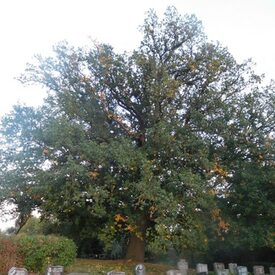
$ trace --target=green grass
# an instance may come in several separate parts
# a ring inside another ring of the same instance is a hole
[[[133,274],[134,267],[137,263],[132,261],[122,260],[105,260],[83,259],[77,259],[74,264],[67,268],[66,269],[66,273],[76,272],[81,273],[89,273],[90,275],[94,275],[107,274],[110,270],[120,271],[124,271],[128,275]],[[166,265],[159,264],[145,263],[146,271],[146,275],[159,275],[166,274],[166,271],[172,269],[176,269],[175,267]]]

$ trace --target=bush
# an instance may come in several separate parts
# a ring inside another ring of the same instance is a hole
[[[58,265],[67,266],[73,263],[76,256],[76,246],[73,241],[64,237],[51,236],[37,235],[30,236],[24,235],[20,235],[16,237],[21,254],[22,253],[24,260],[24,267],[30,271],[37,272],[42,272],[46,270],[47,266],[52,265]]]
[[[3,274],[7,274],[10,268],[14,266],[22,266],[23,264],[23,260],[22,255],[20,255],[18,248],[16,244],[13,239],[9,238],[11,237],[0,236],[0,273]]]

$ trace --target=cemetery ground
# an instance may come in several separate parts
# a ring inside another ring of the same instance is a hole
[[[169,275],[197,275],[238,275],[262,275],[266,274],[275,275],[275,268],[271,266],[269,269],[269,273],[265,273],[266,269],[264,266],[253,266],[253,271],[249,273],[247,267],[243,266],[239,266],[235,263],[228,263],[228,269],[225,269],[225,265],[222,263],[214,263],[213,266],[214,270],[209,272],[207,264],[197,264],[195,269],[189,267],[185,259],[181,259],[176,265],[178,269],[176,271],[175,266],[156,263],[150,263],[140,264],[131,260],[109,260],[87,259],[76,259],[72,265],[64,269],[64,266],[49,266],[45,274],[44,272],[40,273],[29,272],[23,268],[11,268],[8,274],[11,275],[36,275],[40,274],[55,275],[63,275],[61,274],[76,275],[123,274],[158,275],[164,274]],[[142,271],[137,266],[142,266]],[[2,275],[7,273],[0,273]]]
[[[76,259],[73,264],[65,269],[65,274],[73,274],[94,275],[107,274],[111,271],[125,272],[125,274],[134,274],[134,270],[135,266],[140,263],[130,260],[126,260],[122,259],[118,260],[110,260],[88,259]],[[176,271],[179,263],[174,265],[170,265],[162,263],[151,263],[147,262],[143,263],[146,269],[146,275],[164,275],[168,274],[167,271],[172,270]],[[245,266],[246,272],[242,273],[250,275],[252,274],[256,275],[271,274],[269,267],[273,265],[272,263],[262,263],[264,265],[260,268],[264,268],[259,271],[255,271],[251,265],[248,272]],[[201,274],[213,275],[218,274],[235,274],[229,272],[221,273],[216,270],[211,271],[211,265],[209,265],[210,270],[208,269],[206,273],[202,272]],[[189,267],[185,274],[185,271],[183,274],[189,275],[193,275],[200,274],[198,269],[196,272],[196,268]],[[29,273],[29,275],[38,275],[38,273]],[[224,265],[222,264],[221,270],[224,270]],[[205,264],[199,264],[207,268]],[[236,274],[242,274],[239,270]],[[261,263],[256,263],[259,265]],[[261,266],[256,266],[259,268]]]
[[[87,273],[92,275],[101,274],[107,274],[110,270],[123,271],[127,274],[133,274],[133,271],[136,264],[138,264],[137,262],[126,260],[109,260],[87,259],[77,259],[74,264],[69,267],[65,269],[66,273],[72,273],[76,272],[81,273]],[[152,263],[145,263],[146,271],[146,275],[157,275],[166,274],[166,271],[176,268],[168,265]],[[194,273],[195,275],[195,270]]]

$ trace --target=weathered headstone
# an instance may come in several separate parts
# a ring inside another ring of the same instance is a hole
[[[215,274],[217,275],[221,275],[221,271],[224,271],[225,269],[224,263],[220,263],[216,262],[213,264]]]
[[[13,267],[8,271],[8,275],[28,275],[28,271],[24,268],[19,268]]]
[[[237,269],[237,275],[248,275],[248,271],[246,266],[238,266]]]
[[[237,263],[229,263],[228,265],[229,271],[232,275],[236,275],[237,273]]]
[[[254,275],[264,275],[265,274],[264,270],[264,266],[253,266],[253,271]]]
[[[126,273],[125,272],[117,271],[111,271],[106,274],[108,275],[125,275]]]
[[[170,270],[166,272],[166,275],[185,275],[179,270]]]
[[[46,275],[63,275],[64,273],[64,267],[62,266],[50,266],[47,268]]]
[[[269,269],[270,273],[269,271],[270,275],[275,275],[275,267],[270,267]]]
[[[203,264],[199,263],[196,265],[196,273],[199,275],[207,275],[208,273],[208,268],[207,264]]]
[[[181,259],[177,264],[178,270],[180,270],[183,275],[187,275],[188,269],[188,263],[185,259]]]
[[[143,264],[140,264],[136,265],[134,270],[135,274],[136,275],[145,275],[146,274],[146,270],[144,265]]]
[[[229,269],[226,269],[218,271],[218,275],[229,275]]]

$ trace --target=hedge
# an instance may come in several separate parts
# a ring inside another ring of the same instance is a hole
[[[35,235],[31,236],[22,234],[15,237],[18,245],[19,251],[22,254],[24,267],[29,271],[36,272],[45,272],[47,266],[52,265],[58,265],[67,266],[73,263],[76,256],[76,252],[77,248],[73,241],[67,238],[58,236],[53,236]]]

